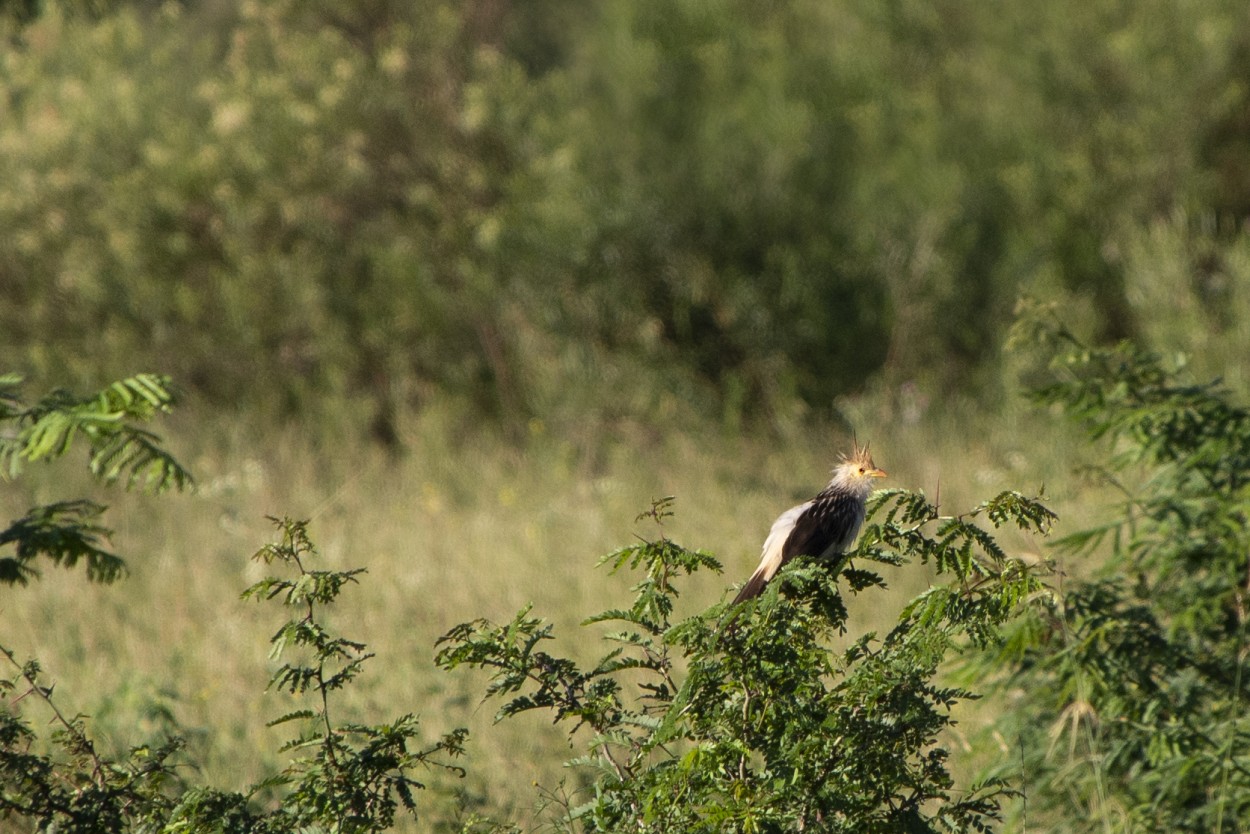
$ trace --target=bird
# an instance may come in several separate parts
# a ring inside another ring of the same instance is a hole
[[[886,477],[886,473],[875,465],[866,446],[862,448],[855,446],[850,456],[843,455],[839,464],[834,468],[828,485],[812,499],[786,510],[774,522],[762,548],[762,557],[758,567],[741,589],[733,601],[734,605],[758,596],[783,565],[796,556],[809,556],[824,560],[846,551],[854,541],[865,518],[865,503],[877,479]]]

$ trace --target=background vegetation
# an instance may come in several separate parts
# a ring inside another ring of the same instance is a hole
[[[565,734],[541,721],[490,726],[488,711],[472,712],[483,679],[432,671],[433,641],[454,624],[480,615],[502,621],[530,601],[566,628],[623,593],[591,565],[631,534],[630,520],[657,495],[678,496],[674,535],[720,555],[730,576],[694,582],[685,601],[698,611],[749,569],[774,514],[817,488],[851,432],[872,443],[893,484],[924,490],[943,506],[968,507],[1006,488],[1045,489],[1065,534],[1107,521],[1114,486],[1071,474],[1103,454],[1014,391],[1050,378],[1036,341],[1011,354],[1002,348],[1022,295],[1043,300],[1090,346],[1125,339],[1169,357],[1186,354],[1188,381],[1221,377],[1233,401],[1247,393],[1250,346],[1250,12],[1234,1],[1001,3],[989,10],[934,2],[529,2],[103,2],[0,3],[0,372],[19,371],[39,390],[91,391],[143,369],[171,376],[185,401],[164,427],[171,449],[199,480],[196,491],[162,498],[111,494],[77,469],[39,468],[0,488],[7,516],[80,494],[113,506],[114,549],[131,555],[126,581],[103,588],[74,573],[4,593],[2,643],[41,661],[107,741],[178,730],[211,782],[227,787],[271,772],[282,736],[250,719],[271,671],[261,650],[273,623],[233,598],[262,574],[244,558],[269,536],[266,513],[311,518],[327,565],[378,574],[338,616],[388,664],[343,693],[349,711],[418,712],[435,731],[471,724],[470,777],[451,781],[441,801],[523,817],[532,811],[531,781],[559,784]],[[1002,752],[974,738],[996,707],[984,701],[953,730],[971,771]],[[931,578],[917,567],[886,573],[900,607]],[[1109,538],[1064,566],[1080,576],[1114,553]],[[897,612],[852,604],[852,620],[884,630]],[[1043,553],[1040,539],[1005,533],[1011,553]],[[1123,820],[1104,788],[1092,818]],[[1239,491],[1228,513],[1245,523]]]
[[[992,15],[923,3],[537,3],[378,3],[347,8],[315,3],[118,4],[89,11],[53,3],[7,20],[1,103],[4,348],[30,377],[87,383],[156,365],[216,404],[243,405],[274,417],[351,415],[391,440],[402,412],[451,397],[514,428],[532,416],[574,424],[683,410],[733,420],[789,414],[796,404],[828,416],[838,398],[880,379],[994,390],[997,350],[1022,290],[1063,299],[1101,337],[1141,336],[1159,321],[1154,304],[1193,305],[1203,330],[1235,328],[1236,238],[1246,214],[1247,25],[1239,3],[1099,3],[1041,9],[1013,2]],[[1137,250],[1171,245],[1185,251],[1178,284],[1133,273]]]

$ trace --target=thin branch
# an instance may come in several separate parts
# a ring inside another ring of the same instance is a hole
[[[106,766],[103,760],[99,757],[91,740],[62,713],[51,697],[51,688],[41,686],[27,667],[17,661],[13,651],[0,644],[0,651],[19,672],[22,677],[29,684],[30,689],[26,694],[33,693],[40,697],[53,713],[57,722],[87,751],[93,762],[92,778],[97,787],[104,787],[104,773]]]

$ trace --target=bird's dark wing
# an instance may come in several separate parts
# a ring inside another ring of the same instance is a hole
[[[794,557],[801,555],[823,558],[845,551],[852,543],[863,521],[864,515],[863,503],[850,494],[839,490],[826,490],[813,499],[810,506],[797,520],[784,546],[782,562],[787,562]]]

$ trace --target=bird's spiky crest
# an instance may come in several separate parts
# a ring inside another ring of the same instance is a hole
[[[867,468],[876,468],[872,460],[870,453],[870,444],[866,444],[861,447],[854,438],[851,455],[842,452],[839,456],[839,464],[846,464],[861,465]]]

